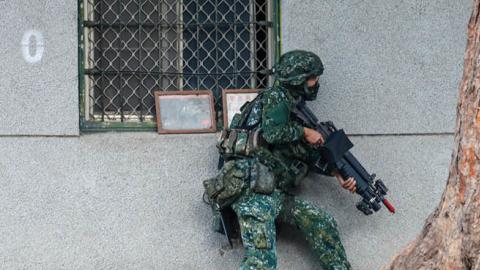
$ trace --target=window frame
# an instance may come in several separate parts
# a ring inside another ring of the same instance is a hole
[[[85,45],[84,41],[85,37],[84,12],[84,0],[78,0],[78,60],[79,104],[79,124],[81,132],[94,132],[117,131],[157,131],[157,123],[153,121],[135,122],[101,122],[87,121],[85,108],[86,104],[86,98],[85,63]],[[267,41],[273,50],[271,57],[268,60],[271,66],[278,59],[281,53],[281,0],[267,0],[271,11],[273,25],[271,38]]]

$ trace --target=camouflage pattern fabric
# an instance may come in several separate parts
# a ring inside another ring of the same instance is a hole
[[[273,145],[271,151],[276,160],[279,160],[288,167],[294,161],[301,161],[310,164],[317,159],[319,153],[315,151],[304,139],[304,131],[303,127],[293,119],[291,111],[295,105],[295,100],[286,88],[280,85],[276,85],[270,89],[266,90],[263,95],[262,136],[269,144]],[[279,172],[277,167],[270,167],[274,173],[279,176],[277,183],[279,188],[291,188],[298,185],[297,177],[289,171]]]
[[[235,157],[234,164],[227,162],[229,168],[223,168],[216,180],[220,180],[224,187],[239,187],[243,190],[238,194],[239,188],[234,188],[235,192],[218,191],[218,196],[235,194],[235,200],[230,205],[237,215],[240,227],[243,244],[245,248],[245,256],[239,269],[276,269],[277,262],[276,253],[275,220],[279,220],[298,227],[305,237],[325,270],[338,270],[351,269],[339,236],[336,223],[331,215],[307,202],[286,194],[290,189],[298,185],[299,181],[304,178],[311,163],[318,155],[304,139],[304,127],[294,120],[292,113],[295,99],[306,92],[295,90],[294,85],[305,84],[305,80],[312,75],[318,76],[324,71],[319,57],[309,52],[299,51],[294,51],[281,56],[280,64],[276,66],[276,77],[277,83],[271,88],[261,92],[261,106],[257,107],[252,121],[260,121],[261,134],[270,147],[257,150],[253,157]],[[243,180],[252,182],[252,176],[246,176],[251,170],[253,160],[266,166],[275,179],[275,188],[272,194],[255,193],[250,187],[250,183],[240,184]],[[247,110],[242,110],[242,114],[234,117],[233,126],[243,126],[243,120],[248,119]],[[229,179],[234,179],[239,183],[233,186],[228,183]],[[258,115],[261,107],[261,117]],[[240,162],[246,159],[250,162]],[[224,200],[229,199],[225,196]]]
[[[275,220],[278,219],[299,228],[312,248],[322,267],[326,270],[351,269],[338,233],[336,222],[331,215],[307,202],[285,194],[289,189],[298,185],[298,179],[305,177],[305,171],[297,175],[290,168],[291,164],[297,161],[308,163],[316,159],[317,154],[304,140],[303,127],[293,119],[291,113],[295,101],[286,88],[281,85],[277,85],[263,93],[262,127],[264,139],[273,147],[269,150],[263,149],[257,152],[257,158],[270,169],[276,180],[276,189],[271,195],[255,193],[245,184],[241,195],[230,205],[238,217],[243,245],[245,249],[245,256],[239,269],[276,269],[277,264],[276,253],[276,243]],[[248,170],[245,166],[253,164],[240,161],[253,159],[238,159],[230,162],[241,163],[231,169],[222,169],[220,174],[223,181],[227,181],[229,175],[244,176]],[[243,172],[234,172],[238,170]]]
[[[277,262],[276,255],[275,218],[279,213],[282,195],[278,191],[270,195],[258,194],[246,189],[244,195],[231,206],[237,215],[241,232],[242,242],[245,249],[245,256],[239,269],[242,270],[252,269],[263,270],[276,269]]]
[[[275,66],[274,71],[277,80],[284,83],[294,86],[302,85],[308,77],[313,76],[318,76],[323,74],[324,67],[322,62],[320,58],[315,54],[311,52],[300,50],[296,50],[285,53],[279,58],[279,63]]]
[[[319,85],[318,81],[315,85],[308,85],[306,80],[320,76],[323,72],[324,68],[321,60],[315,53],[299,50],[291,51],[281,56],[279,61],[274,68],[275,79],[279,84],[288,88],[291,95],[297,97],[301,97],[306,100],[315,100],[319,90]]]
[[[331,215],[319,208],[306,201],[296,198],[290,198],[294,201],[292,207],[284,207],[282,214],[285,221],[290,224],[298,227],[312,248],[316,256],[320,262],[324,270],[335,270],[352,269],[347,259],[346,254],[339,235],[336,222]]]
[[[304,137],[304,131],[301,125],[291,119],[291,112],[295,104],[294,99],[286,89],[280,86],[276,86],[264,92],[263,99],[262,126],[263,131],[262,136],[269,144],[282,144],[297,141]]]
[[[290,224],[299,228],[314,251],[324,270],[343,270],[352,269],[347,260],[345,252],[341,242],[337,228],[337,224],[331,215],[307,202],[297,198],[291,197],[277,190],[270,195],[259,194],[246,190],[244,195],[231,206],[238,216],[243,244],[245,248],[245,256],[239,269],[244,270],[265,270],[276,269],[277,264],[276,253],[276,242],[275,221],[277,218],[281,221]]]
[[[208,179],[203,182],[206,194],[211,201],[212,199],[211,205],[217,207],[223,207],[232,203],[242,192],[248,183],[253,162],[251,159],[238,159],[226,162],[216,177]]]

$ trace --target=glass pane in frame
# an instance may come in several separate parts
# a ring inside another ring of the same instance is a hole
[[[214,105],[213,95],[211,91],[206,90],[194,91],[162,91],[155,91],[155,98],[158,132],[161,134],[186,133],[201,133],[216,132],[216,127]]]

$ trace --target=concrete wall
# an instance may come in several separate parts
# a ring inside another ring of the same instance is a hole
[[[0,48],[2,72],[0,76],[0,135],[79,135],[78,76],[78,66],[77,1],[48,0],[50,1],[6,0],[0,2],[0,33],[1,39]],[[30,37],[29,33],[38,38]]]
[[[216,163],[215,135],[159,136],[153,133],[107,133],[87,135],[75,138],[0,138],[0,217],[0,269],[236,269],[243,256],[243,248],[229,249],[226,239],[221,235],[212,231],[210,225],[211,212],[202,200],[202,180],[213,176]],[[354,137],[355,151],[366,167],[375,171],[384,179],[391,191],[390,198],[399,212],[392,216],[384,210],[372,216],[365,216],[353,206],[359,198],[341,189],[332,178],[310,177],[299,190],[299,194],[330,212],[336,218],[348,256],[355,269],[377,269],[420,231],[425,219],[439,200],[448,172],[452,136],[428,136],[418,137]],[[279,269],[317,269],[317,263],[302,236],[291,228],[285,227],[280,230],[278,247]]]
[[[466,44],[466,26],[469,18],[472,1],[468,0],[450,1],[407,0],[403,1],[387,0],[359,1],[313,0],[305,1],[282,1],[283,29],[283,50],[304,49],[311,50],[319,54],[323,60],[326,68],[321,80],[322,93],[315,105],[316,112],[325,118],[333,120],[350,133],[364,134],[407,133],[444,133],[453,131],[457,90],[461,78],[464,52]]]
[[[455,110],[458,86],[461,79],[466,38],[466,27],[473,3],[469,0],[453,1],[444,0],[438,1],[413,0],[397,1],[384,0],[364,1],[308,0],[304,1],[282,1],[284,51],[299,49],[311,50],[319,54],[324,62],[326,69],[321,79],[322,90],[319,100],[314,102],[312,106],[320,118],[332,120],[349,133],[368,135],[357,137],[355,152],[370,168],[383,178],[391,190],[392,201],[398,206],[398,214],[391,216],[383,212],[372,217],[364,217],[350,209],[351,203],[336,206],[344,195],[330,183],[324,184],[331,191],[319,190],[317,195],[313,190],[325,188],[313,182],[307,182],[306,196],[334,213],[340,225],[348,255],[355,269],[378,269],[420,231],[425,219],[438,202],[447,178],[449,160],[453,138],[445,134],[452,133],[455,123]],[[345,201],[351,202],[352,197],[344,197]]]
[[[160,136],[154,133],[121,133],[87,134],[74,138],[61,136],[78,134],[78,95],[76,35],[76,1],[39,1],[35,2],[0,0],[1,17],[0,32],[4,38],[0,43],[4,72],[0,77],[0,150],[0,263],[0,269],[235,269],[244,254],[241,247],[227,249],[225,237],[210,231],[210,211],[202,201],[202,180],[215,174],[216,156],[214,135]],[[466,25],[469,15],[470,1],[333,1],[308,1],[283,1],[283,51],[298,48],[314,50],[321,55],[327,69],[322,79],[320,100],[311,104],[322,119],[332,119],[350,133],[365,135],[352,137],[356,145],[353,151],[370,171],[377,173],[391,189],[390,198],[399,211],[393,216],[383,211],[367,218],[353,207],[358,198],[341,189],[332,178],[308,177],[298,194],[332,213],[338,222],[347,254],[355,269],[377,269],[420,231],[425,219],[438,203],[447,178],[452,146],[457,86],[461,77]],[[279,269],[317,269],[316,262],[301,235],[282,227],[279,236]],[[20,43],[24,32],[32,29],[43,32],[45,47],[42,61],[29,65],[22,56]],[[19,135],[60,135],[60,137],[24,137]]]

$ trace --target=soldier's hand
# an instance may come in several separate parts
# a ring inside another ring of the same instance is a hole
[[[341,177],[337,177],[337,180],[338,178],[340,184],[344,189],[348,190],[353,193],[356,191],[356,182],[353,177],[350,177],[346,180],[345,180]]]
[[[306,140],[309,144],[317,145],[318,144],[323,144],[324,142],[324,140],[321,134],[315,130],[310,128],[304,127],[304,136]]]

